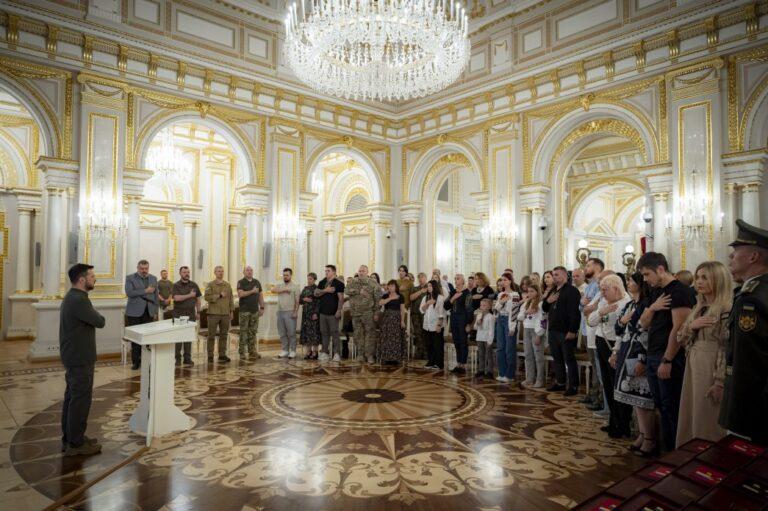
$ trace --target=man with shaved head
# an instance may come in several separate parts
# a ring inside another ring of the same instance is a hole
[[[265,308],[261,283],[253,277],[253,270],[252,266],[246,266],[243,271],[244,278],[237,282],[237,292],[239,299],[239,327],[240,331],[238,344],[240,360],[255,359],[261,358],[256,349],[256,337],[259,320]]]

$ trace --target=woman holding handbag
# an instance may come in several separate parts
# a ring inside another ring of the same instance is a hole
[[[616,370],[616,379],[613,397],[615,401],[633,406],[637,417],[640,434],[629,449],[644,457],[651,457],[659,451],[655,433],[654,401],[646,375],[645,366],[645,358],[647,350],[647,332],[639,325],[639,319],[647,305],[647,299],[650,290],[640,272],[634,272],[627,280],[627,290],[632,300],[625,305],[615,326],[617,335],[621,335],[621,343],[617,354],[610,357],[609,362]]]

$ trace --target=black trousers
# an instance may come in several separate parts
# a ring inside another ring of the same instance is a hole
[[[568,390],[578,390],[579,376],[577,362],[575,356],[575,352],[577,339],[565,340],[566,333],[553,331],[548,331],[548,340],[550,349],[553,359],[553,363],[557,384],[566,386]]]
[[[603,338],[598,336],[596,339],[596,348],[598,356],[598,361],[603,381],[603,391],[608,404],[610,413],[609,422],[609,427],[613,431],[621,433],[629,433],[632,409],[629,405],[617,402],[613,399],[616,380],[616,370],[609,364],[609,359],[612,353],[612,349],[608,342]]]
[[[84,366],[67,366],[65,376],[66,386],[62,410],[61,424],[62,428],[62,444],[78,447],[84,444],[88,417],[91,405],[94,375],[94,365]]]
[[[440,332],[434,332],[426,330],[422,330],[426,341],[426,343],[428,360],[426,365],[436,366],[442,369],[444,364],[444,340],[442,331]]]
[[[127,316],[127,326],[131,326],[148,323],[154,321],[154,318],[149,313],[148,307],[146,307],[143,312],[142,316],[136,317]],[[136,343],[132,343],[131,357],[133,365],[140,365],[141,361],[141,356],[142,346]]]

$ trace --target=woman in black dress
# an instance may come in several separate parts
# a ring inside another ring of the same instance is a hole
[[[396,280],[390,280],[387,284],[387,292],[382,297],[379,303],[384,308],[380,324],[381,330],[379,344],[379,349],[380,359],[382,363],[392,363],[396,364],[400,362],[404,359],[405,351],[404,341],[405,323],[405,306]]]
[[[318,354],[317,347],[321,342],[320,327],[318,311],[319,303],[319,299],[314,296],[314,293],[317,288],[316,281],[317,277],[315,273],[309,273],[307,277],[307,286],[303,288],[300,294],[300,303],[302,306],[302,317],[299,343],[305,347],[305,352],[309,349],[304,358],[306,360],[318,359]]]

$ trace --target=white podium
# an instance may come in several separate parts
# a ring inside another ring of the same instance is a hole
[[[126,340],[142,345],[140,396],[140,403],[128,422],[132,431],[146,437],[149,446],[152,437],[165,435],[173,432],[190,430],[192,419],[174,405],[175,353],[175,342],[196,342],[196,322],[189,322],[184,325],[169,319],[161,321],[126,327],[124,336]]]

